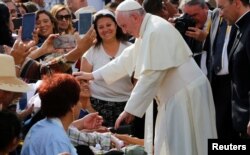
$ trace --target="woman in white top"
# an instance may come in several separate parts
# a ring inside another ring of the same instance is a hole
[[[90,72],[94,71],[111,61],[122,53],[123,49],[124,49],[132,44],[127,41],[128,37],[126,36],[118,26],[115,20],[114,14],[110,11],[105,9],[101,10],[94,15],[94,27],[97,33],[97,43],[86,52],[82,58],[81,67],[81,71]],[[127,76],[114,83],[108,86],[103,80],[95,81],[90,81],[90,85],[91,97],[90,99],[92,107],[104,118],[104,125],[109,127],[113,127],[116,119],[123,110],[132,90],[133,86],[131,81],[131,77]]]

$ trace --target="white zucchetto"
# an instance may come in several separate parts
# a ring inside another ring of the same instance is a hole
[[[120,3],[116,9],[116,11],[130,11],[140,9],[143,7],[136,1],[134,0],[127,0],[123,1],[122,3]]]

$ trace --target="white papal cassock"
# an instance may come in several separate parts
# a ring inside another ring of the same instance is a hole
[[[135,77],[138,81],[124,110],[136,116],[142,117],[154,97],[158,104],[158,114],[156,122],[154,149],[154,155],[207,155],[207,140],[210,138],[216,138],[215,113],[213,99],[209,83],[206,77],[193,60],[191,51],[175,28],[168,22],[161,18],[147,13],[140,29],[140,38],[137,38],[135,44],[129,47],[117,58],[102,68],[96,71],[93,75],[101,75],[107,83],[111,83],[127,74],[132,75],[132,72],[135,71]],[[148,124],[153,122],[146,122]]]

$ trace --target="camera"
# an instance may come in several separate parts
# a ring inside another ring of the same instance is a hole
[[[188,29],[188,27],[195,27],[196,23],[196,21],[189,15],[185,13],[186,14],[184,14],[181,16],[175,19],[175,28],[180,32],[182,36],[185,36],[185,33]]]

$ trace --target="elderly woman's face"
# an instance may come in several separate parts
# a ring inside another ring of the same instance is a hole
[[[50,18],[46,14],[42,13],[37,16],[39,16],[36,22],[37,29],[38,27],[39,29],[39,35],[46,37],[47,37],[51,34],[53,34],[53,28],[54,26]]]

